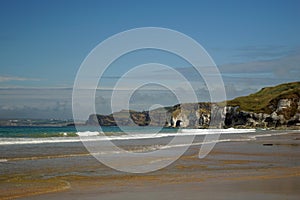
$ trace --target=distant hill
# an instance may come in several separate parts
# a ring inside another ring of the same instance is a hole
[[[198,103],[179,104],[171,107],[159,108],[154,110],[141,112],[124,110],[110,115],[103,115],[91,114],[87,122],[88,125],[115,126],[115,125],[130,126],[136,125],[141,126],[158,126],[192,128],[224,127],[227,128],[231,127],[240,128],[284,128],[286,127],[300,129],[300,82],[294,82],[279,85],[272,87],[267,87],[262,89],[258,92],[250,95],[236,98],[227,102],[213,103],[202,102]]]

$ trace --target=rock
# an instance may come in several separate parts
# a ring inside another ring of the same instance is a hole
[[[291,100],[289,99],[280,99],[277,105],[277,109],[276,110],[277,112],[290,107],[291,105]]]
[[[219,128],[223,127],[228,128],[232,127],[241,128],[269,128],[292,127],[300,128],[300,82],[290,83],[268,88],[265,88],[258,92],[244,97],[240,97],[230,101],[228,101],[226,107],[224,102],[220,103],[206,103],[208,102],[194,103],[178,104],[172,107],[160,108],[154,110],[141,112],[124,110],[110,115],[98,115],[94,114],[90,115],[86,124],[90,125],[113,126],[117,125],[128,126],[145,126],[149,125],[154,126],[160,126],[190,128]]]

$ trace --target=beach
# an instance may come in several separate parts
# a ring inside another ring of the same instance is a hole
[[[235,135],[231,141],[217,143],[213,150],[203,159],[198,159],[199,145],[192,145],[185,154],[172,164],[165,168],[153,172],[142,174],[133,174],[115,171],[97,161],[84,147],[81,143],[63,143],[23,146],[19,153],[13,145],[1,146],[1,152],[12,152],[1,158],[1,176],[0,199],[7,199],[117,199],[230,199],[234,198],[241,199],[299,199],[300,193],[300,131],[281,131],[270,136],[266,136],[271,132],[264,133],[266,137],[260,136],[250,140],[235,140]]]
[[[163,0],[142,1],[76,0],[2,0],[0,10],[0,200],[200,200],[252,200],[256,199],[271,200],[300,200],[300,0],[277,0],[273,1],[249,0],[220,1],[200,0],[183,1]]]

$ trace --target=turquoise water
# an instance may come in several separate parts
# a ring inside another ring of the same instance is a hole
[[[0,127],[0,138],[33,138],[56,137],[77,137],[77,132],[94,131],[100,131],[99,127],[86,127],[88,126],[77,127],[78,131],[74,126],[66,126],[64,127]],[[121,133],[126,132],[134,132],[132,133],[140,132],[144,133],[151,132],[151,133],[160,131],[158,132],[172,133],[177,131],[177,129],[171,128],[148,127],[122,127],[122,129],[116,126],[112,126],[108,127],[101,127],[101,131],[112,135]]]
[[[28,138],[47,137],[57,137],[67,135],[73,135],[75,136],[76,131],[75,127],[0,127],[0,137],[20,138]]]

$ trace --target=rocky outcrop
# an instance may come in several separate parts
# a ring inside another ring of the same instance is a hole
[[[276,107],[273,107],[273,111],[271,114],[263,113],[247,112],[247,111],[240,110],[238,106],[234,107],[228,106],[227,108],[225,122],[225,127],[241,127],[245,128],[249,127],[256,128],[270,128],[291,127],[300,128],[300,106],[298,106],[300,103],[299,99],[280,99],[278,102]]]
[[[90,115],[88,120],[87,120],[86,124],[91,125],[96,125],[100,124],[102,126],[118,126],[116,125],[123,126],[132,126],[136,125],[141,126],[146,126],[150,124],[150,118],[149,113],[148,111],[138,112],[134,111],[122,110],[122,111],[108,115],[100,115],[94,114]]]
[[[166,108],[160,108],[155,110],[149,111],[138,112],[134,111],[128,111],[124,110],[110,115],[98,115],[94,114],[90,115],[87,121],[87,125],[96,125],[100,124],[102,126],[148,126],[159,126],[172,127],[176,128],[181,127],[200,128],[217,127],[223,127],[226,114],[226,109],[215,104],[207,103],[200,103],[196,104],[179,104],[172,107]]]
[[[208,103],[200,103],[196,104],[182,104],[177,105],[170,111],[169,116],[171,116],[167,120],[166,125],[170,127],[183,127],[198,128],[219,127],[223,127],[224,125],[224,120],[226,116],[225,109],[225,108],[216,104]]]
[[[295,99],[280,99],[272,114],[250,112],[242,110],[237,106],[220,106],[216,104],[205,103],[177,105],[167,110],[157,110],[140,112],[132,111],[123,111],[109,115],[90,115],[87,124],[92,125],[97,125],[98,123],[102,126],[148,126],[146,125],[155,126],[161,126],[179,128],[177,127],[188,128],[227,128],[231,127],[240,128],[269,128],[292,127],[300,128],[300,101],[295,102]]]
[[[124,110],[110,115],[91,115],[86,123],[89,125],[114,126],[118,125],[125,126],[132,126],[136,125],[141,126],[157,126],[193,128],[219,128],[223,127],[227,128],[231,127],[240,128],[274,128],[291,127],[300,129],[300,82],[290,83],[268,88],[264,88],[258,92],[244,97],[240,97],[227,102],[217,103],[198,103],[180,104],[170,107],[160,108],[153,110],[140,112]]]

